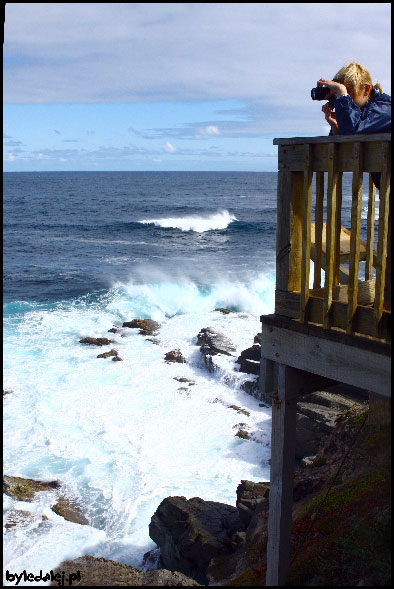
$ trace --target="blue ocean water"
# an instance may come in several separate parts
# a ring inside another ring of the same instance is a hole
[[[21,510],[32,514],[21,526],[4,528],[4,570],[19,572],[50,571],[66,559],[92,554],[142,567],[143,553],[156,547],[147,534],[150,518],[163,498],[170,495],[196,496],[235,505],[236,488],[241,479],[258,481],[269,480],[270,412],[242,390],[243,382],[256,378],[239,372],[235,357],[251,344],[260,327],[259,316],[274,309],[276,205],[276,173],[4,173],[4,390],[4,474],[61,482],[61,493],[79,504],[90,523],[82,526],[65,520],[51,511],[57,493],[39,493],[32,503],[18,502],[5,495],[5,521]],[[210,325],[233,341],[236,355],[215,357],[216,371],[208,373],[195,340],[199,330]],[[161,324],[155,341],[121,325],[134,318],[153,318]],[[78,341],[86,336],[111,338],[114,342],[102,349],[83,345]],[[166,351],[180,349],[187,362],[183,364],[167,364],[164,358]],[[350,216],[351,179],[344,178],[344,216]],[[96,358],[99,352],[117,349],[122,362]],[[241,421],[248,428],[251,438],[245,441],[234,435]],[[228,406],[242,406],[250,415],[239,414]],[[115,325],[121,328],[115,335],[107,332]],[[224,315],[218,308],[226,307],[234,312]]]

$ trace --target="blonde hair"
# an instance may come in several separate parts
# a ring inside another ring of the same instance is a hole
[[[346,86],[346,87],[351,95],[356,96],[366,85],[370,85],[373,88],[378,90],[382,95],[383,91],[379,83],[374,84],[373,86],[370,74],[366,68],[362,64],[355,62],[348,62],[336,74],[333,79]]]

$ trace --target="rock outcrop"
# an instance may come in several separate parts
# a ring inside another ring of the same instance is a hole
[[[168,497],[161,502],[151,520],[149,527],[149,535],[157,543],[161,550],[160,554],[162,565],[166,568],[179,571],[203,584],[207,584],[206,571],[211,559],[215,556],[227,554],[233,552],[232,536],[241,529],[238,510],[232,506],[212,501],[205,501],[197,497],[188,500],[184,497]]]
[[[178,349],[167,352],[165,355],[165,361],[169,363],[186,363],[186,360],[179,349]]]
[[[107,358],[112,356],[114,357],[118,356],[118,352],[114,349],[111,349],[110,351],[102,353],[102,354],[97,355],[97,358]]]
[[[51,481],[47,482],[24,478],[4,475],[3,478],[3,493],[8,495],[19,501],[23,501],[32,502],[37,492],[59,489],[60,485],[59,481]]]
[[[98,338],[86,337],[79,340],[79,343],[90,345],[101,346],[107,345],[115,342],[107,338]]]
[[[81,509],[76,502],[61,494],[58,491],[61,487],[60,483],[57,480],[48,482],[25,478],[3,475],[3,493],[19,501],[33,502],[36,494],[40,492],[57,490],[57,496],[57,502],[50,508],[57,514],[69,521],[83,525],[87,525],[90,523],[83,514]]]
[[[193,580],[178,572],[173,572],[166,570],[158,570],[145,572],[125,564],[103,558],[98,558],[91,556],[85,556],[72,560],[62,562],[53,572],[54,575],[59,575],[59,580],[64,578],[67,584],[70,578],[73,579],[72,584],[79,586],[88,586],[92,587],[105,586],[198,586],[199,584]],[[50,586],[58,586],[59,582],[53,581]]]
[[[156,335],[156,334],[160,327],[159,323],[150,319],[134,319],[131,321],[123,323],[122,327],[127,328],[139,329],[139,334],[144,335]]]
[[[196,345],[200,345],[200,350],[203,356],[205,364],[211,373],[215,368],[212,357],[219,354],[230,356],[235,356],[236,350],[232,342],[223,334],[210,327],[202,328],[197,337]]]

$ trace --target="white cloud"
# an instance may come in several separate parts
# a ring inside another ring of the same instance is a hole
[[[207,125],[209,126],[199,128],[197,134],[198,137],[205,136],[217,136],[221,135],[221,133],[217,125]]]
[[[168,141],[163,145],[163,150],[167,152],[168,153],[174,153],[176,152],[176,148]]]
[[[309,90],[321,76],[330,77],[349,59],[356,58],[365,64],[375,80],[386,83],[390,77],[390,3],[359,3],[356,11],[354,3],[341,3],[339,15],[337,3],[6,3],[4,55],[4,78],[5,102],[20,103],[137,102],[235,99],[246,100],[264,99],[267,103],[292,105],[309,98]]]

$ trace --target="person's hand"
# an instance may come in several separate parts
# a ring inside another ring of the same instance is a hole
[[[317,86],[325,86],[328,88],[329,92],[325,98],[327,99],[334,95],[338,98],[339,97],[348,94],[346,87],[342,84],[338,82],[336,82],[332,80],[328,80],[321,78],[321,79],[317,81]]]
[[[337,135],[338,131],[338,123],[337,123],[335,114],[332,111],[329,103],[326,103],[326,104],[322,106],[322,112],[324,113],[326,121],[328,122],[331,127],[332,133]]]

